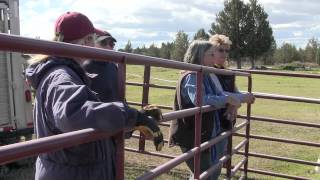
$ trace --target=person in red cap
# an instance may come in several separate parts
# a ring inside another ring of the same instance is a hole
[[[156,150],[160,150],[163,145],[163,137],[155,119],[149,117],[145,114],[127,106],[125,103],[119,101],[106,103],[100,101],[96,93],[89,88],[90,80],[82,67],[83,59],[54,56],[39,56],[30,60],[30,64],[26,71],[26,76],[32,86],[36,91],[33,114],[35,127],[35,132],[38,138],[89,128],[99,129],[108,132],[113,133],[125,128],[132,129],[137,129],[150,134],[149,138],[153,138]],[[36,167],[35,180],[108,180],[115,179],[116,148],[114,140],[112,137],[105,139],[92,142],[56,151],[39,154],[36,163]],[[87,46],[94,46],[95,29],[92,23],[85,15],[75,12],[69,12],[60,16],[56,22],[55,27],[55,40],[63,42]]]
[[[100,98],[104,102],[120,101],[118,86],[118,68],[116,64],[112,62],[88,60],[83,63],[83,67],[87,72],[92,74],[96,74],[96,76],[92,77],[91,82],[91,89],[97,92]],[[100,30],[101,29],[95,29],[96,36],[95,45],[96,47],[105,49],[109,50],[113,50],[115,45],[116,40],[109,32]]]

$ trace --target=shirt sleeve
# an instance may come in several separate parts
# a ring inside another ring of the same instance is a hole
[[[76,74],[70,70],[72,72],[58,75],[52,82],[57,82],[49,85],[46,98],[46,110],[50,120],[54,121],[55,126],[62,132],[67,132],[87,128],[95,128],[111,132],[117,131],[124,128],[131,128],[134,126],[136,119],[134,113],[130,113],[128,108],[121,102],[103,103],[98,101],[94,93],[85,85],[82,82]]]
[[[188,74],[186,76],[182,82],[181,87],[181,96],[188,101],[194,105],[196,105],[196,75],[194,74]],[[202,100],[202,105],[210,105],[214,106],[219,109],[225,107],[225,106],[227,102],[227,95],[223,94],[223,92],[217,93],[218,94],[209,93],[205,93],[205,88],[206,84],[203,83],[202,90],[202,95],[203,93]]]
[[[231,96],[235,98],[240,100],[241,103],[244,103],[245,96],[246,94],[239,92],[235,92],[235,93],[224,91],[223,93],[229,96]]]

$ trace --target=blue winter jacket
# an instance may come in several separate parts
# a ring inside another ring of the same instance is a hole
[[[40,63],[34,64],[29,66],[26,71],[27,78],[31,83],[33,88],[36,89],[36,95],[33,114],[34,118],[35,130],[37,137],[40,138],[62,133],[88,128],[94,128],[110,132],[114,132],[124,128],[131,128],[135,125],[136,114],[126,107],[121,102],[105,103],[100,102],[96,94],[89,87],[89,81],[85,73],[78,63],[71,59],[56,57],[52,57],[47,60]],[[40,154],[36,163],[36,172],[35,179],[40,180],[92,180],[115,179],[115,155],[116,151],[114,142],[112,138],[92,142],[53,152]]]
[[[82,66],[88,73],[96,75],[91,78],[91,89],[98,93],[98,95],[102,102],[110,102],[117,101],[121,100],[119,96],[118,85],[118,68],[116,64],[112,62],[92,61],[85,61]]]

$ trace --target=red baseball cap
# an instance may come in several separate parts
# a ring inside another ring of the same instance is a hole
[[[68,42],[85,37],[85,36],[90,34],[95,33],[95,29],[92,23],[88,18],[88,17],[80,13],[76,12],[68,12],[63,14],[56,20],[55,27],[55,32],[56,36],[61,35],[59,34],[63,35],[63,42]]]
[[[110,39],[114,42],[118,42],[117,41],[109,32],[105,31],[104,31],[100,29],[95,28],[95,33],[97,36],[96,42],[102,41],[102,40],[106,39]]]

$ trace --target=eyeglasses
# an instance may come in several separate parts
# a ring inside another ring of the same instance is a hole
[[[229,53],[231,51],[228,49],[218,48],[217,51],[221,53]]]
[[[100,45],[104,47],[109,46],[112,48],[114,48],[115,44],[113,41],[109,40],[106,40],[106,39],[102,41],[101,40]]]

